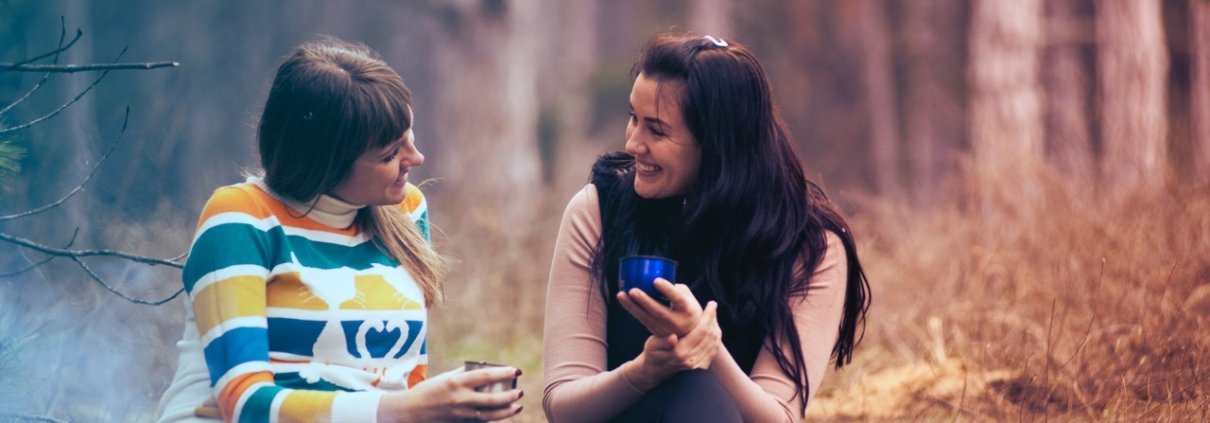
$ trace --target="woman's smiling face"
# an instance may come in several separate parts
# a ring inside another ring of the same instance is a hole
[[[360,156],[354,163],[350,174],[347,179],[331,190],[329,194],[348,203],[359,205],[388,205],[401,203],[407,195],[406,185],[408,173],[411,167],[422,165],[424,157],[416,147],[413,130],[409,128],[400,139],[382,148],[372,148]]]
[[[681,100],[686,84],[678,80],[649,78],[640,73],[636,79],[630,95],[631,116],[627,127],[625,152],[635,156],[636,166],[635,189],[639,196],[649,199],[660,199],[686,195],[697,178],[701,160],[701,147],[690,132],[683,118]]]

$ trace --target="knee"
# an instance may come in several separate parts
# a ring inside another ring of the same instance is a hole
[[[729,401],[731,400],[729,395],[725,388],[713,374],[706,370],[697,369],[679,373],[664,383],[670,391],[679,395],[685,395],[691,398],[703,399],[721,396],[725,397]]]

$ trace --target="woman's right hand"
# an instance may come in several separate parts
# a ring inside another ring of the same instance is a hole
[[[679,337],[675,334],[649,337],[638,357],[624,365],[623,370],[627,378],[641,390],[648,391],[676,373],[688,370],[708,368],[721,345],[721,330],[716,319],[717,303],[711,301],[706,306],[696,324],[685,336]]]
[[[491,421],[512,417],[521,411],[521,404],[515,404],[524,394],[518,389],[495,393],[477,392],[474,388],[500,382],[507,382],[521,375],[521,370],[511,367],[494,367],[472,370],[456,369],[421,382],[406,391],[384,394],[378,408],[378,421],[385,423]]]

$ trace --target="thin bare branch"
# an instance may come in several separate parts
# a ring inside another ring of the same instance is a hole
[[[158,306],[168,302],[174,299],[184,291],[183,287],[165,299],[157,301],[144,300],[131,297],[119,291],[107,283],[86,264],[77,257],[70,258],[90,275],[92,279],[114,294],[128,301],[139,304]]]
[[[22,96],[7,106],[0,110],[0,116],[4,115],[16,106],[24,102],[48,80],[51,74],[48,72],[28,91]],[[64,47],[63,42],[65,38],[65,25],[61,16],[61,32],[58,45],[59,49],[53,52],[54,58],[52,63],[57,64],[59,59],[59,53],[64,50],[80,38],[82,31],[77,30],[77,35],[67,47]],[[44,55],[40,57],[46,57]]]
[[[38,82],[34,84],[30,90],[29,90],[22,96],[7,106],[0,110],[0,116],[4,115],[16,106],[25,101],[35,92],[48,80],[51,73],[46,73]]]
[[[42,260],[31,264],[19,270],[10,273],[0,274],[0,279],[8,278],[18,276],[25,273],[37,268],[53,260],[56,256],[48,256]]]
[[[0,63],[0,67],[7,71],[26,72],[72,73],[86,71],[131,69],[150,69],[166,67],[175,67],[179,66],[179,62],[167,61],[159,62],[127,63],[94,64],[86,65],[42,65],[22,64]]]
[[[77,29],[75,37],[65,46],[62,41],[65,37],[65,20],[61,15],[61,35],[59,45],[57,49],[29,59],[13,64],[6,64],[9,66],[23,65],[37,61],[50,56],[55,56],[57,61],[58,54],[72,47],[82,36],[82,30]],[[0,67],[0,73],[9,70],[7,68]]]
[[[20,125],[9,128],[0,129],[0,134],[11,132],[24,129],[55,116],[65,109],[79,100],[99,84],[107,75],[109,71],[107,70],[101,73],[96,80],[83,90],[74,98],[68,102],[60,106],[59,108],[48,114]],[[125,47],[115,60],[120,59],[127,49]]]
[[[0,222],[37,214],[58,206],[83,189],[84,185],[88,183],[94,176],[100,167],[116,148],[123,136],[127,127],[130,109],[128,105],[125,111],[123,124],[118,135],[107,151],[101,156],[85,179],[84,179],[66,195],[56,201],[34,209],[25,212],[9,215],[0,216]]]
[[[0,232],[0,240],[13,244],[28,248],[50,255],[77,259],[81,257],[102,256],[109,256],[122,258],[127,260],[150,265],[162,265],[179,269],[183,268],[183,264],[176,261],[145,256],[114,250],[75,250],[50,247],[27,239]]]
[[[4,412],[6,413],[0,413],[1,416],[13,419],[17,422],[28,422],[33,421],[37,422],[58,423],[66,423],[60,420],[45,416],[36,416]]]
[[[17,271],[4,274],[0,274],[0,279],[18,276],[37,268],[55,259],[57,256],[51,255],[40,261],[32,263],[28,266]],[[68,249],[73,245],[79,233],[79,228],[76,228],[70,240],[63,248]],[[22,257],[28,259],[23,253]]]

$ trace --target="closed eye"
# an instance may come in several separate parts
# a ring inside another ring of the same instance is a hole
[[[400,151],[401,147],[397,145],[392,148],[392,149],[390,154],[381,160],[383,163],[387,163],[395,159],[398,155]]]

